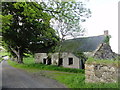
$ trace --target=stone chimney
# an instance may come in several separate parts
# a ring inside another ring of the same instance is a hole
[[[104,36],[108,36],[109,34],[108,30],[105,30],[104,32]]]

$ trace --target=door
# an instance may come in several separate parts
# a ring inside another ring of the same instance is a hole
[[[43,64],[46,64],[46,59],[44,57],[43,62]]]
[[[51,65],[51,59],[52,58],[48,59],[47,65]]]
[[[62,66],[63,64],[63,58],[60,58],[58,64],[58,66]]]

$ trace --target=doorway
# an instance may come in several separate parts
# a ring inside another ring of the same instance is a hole
[[[63,58],[60,58],[58,62],[58,66],[62,66],[63,64]]]
[[[49,58],[47,64],[47,65],[51,65],[51,58]]]
[[[43,59],[43,64],[46,64],[46,58]]]

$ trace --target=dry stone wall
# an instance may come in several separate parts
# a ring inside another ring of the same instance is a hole
[[[112,50],[110,45],[105,43],[104,43],[100,44],[100,45],[95,51],[93,55],[93,57],[100,59],[109,59],[110,60],[111,59],[115,59],[117,57],[117,53],[116,55]]]
[[[106,83],[111,82],[117,82],[118,80],[118,67],[106,65],[96,64],[85,64],[85,72],[86,82],[94,82],[92,83],[97,82],[102,82]]]

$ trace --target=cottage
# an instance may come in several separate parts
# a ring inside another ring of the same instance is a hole
[[[56,65],[65,67],[70,68],[76,68],[80,69],[79,68],[83,69],[84,67],[84,61],[75,54],[73,53],[76,52],[84,52],[84,54],[86,54],[88,56],[92,56],[94,55],[97,48],[103,43],[104,43],[104,41],[106,37],[108,34],[108,30],[106,30],[105,32],[104,30],[104,35],[95,36],[89,37],[85,37],[73,39],[65,40],[62,44],[62,46],[61,53],[52,53],[46,54],[48,53],[36,53],[35,56],[35,62],[37,63],[41,63],[49,65]]]
[[[68,53],[64,52],[63,54],[62,52],[60,56],[59,53],[52,53],[49,55],[48,55],[45,53],[36,53],[35,55],[35,59],[36,63],[41,63],[49,65],[51,64],[54,65],[62,66],[70,68],[78,68],[79,69],[81,65],[79,64],[81,64],[80,59],[73,54],[72,53]]]

